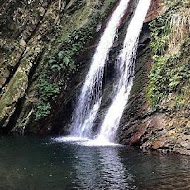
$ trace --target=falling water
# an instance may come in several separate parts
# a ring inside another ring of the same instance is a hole
[[[134,15],[128,28],[127,32],[123,46],[123,48],[120,53],[117,60],[117,67],[119,74],[119,76],[116,90],[116,94],[111,105],[108,110],[103,122],[99,133],[98,136],[95,141],[99,144],[104,144],[108,142],[114,142],[115,138],[115,135],[117,130],[124,110],[127,103],[132,86],[133,82],[134,74],[134,65],[139,38],[140,33],[142,28],[143,22],[146,16],[151,0],[140,0],[137,7]]]
[[[94,119],[95,119],[99,108],[101,103],[102,91],[102,81],[105,63],[106,63],[109,52],[113,44],[116,34],[118,28],[121,20],[124,15],[128,5],[129,0],[121,0],[115,11],[113,13],[103,34],[100,40],[97,48],[92,60],[91,66],[84,83],[82,89],[80,96],[79,96],[75,111],[74,111],[71,128],[71,135],[79,137],[90,137]]]

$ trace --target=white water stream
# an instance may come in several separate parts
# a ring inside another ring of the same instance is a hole
[[[139,40],[139,36],[141,32],[143,24],[145,18],[151,2],[151,0],[140,0],[135,11],[133,18],[132,18],[127,30],[125,39],[121,50],[116,62],[117,70],[118,74],[116,86],[115,91],[115,95],[102,123],[99,132],[97,136],[94,140],[88,140],[93,138],[92,133],[91,135],[94,120],[95,120],[98,111],[101,104],[102,94],[102,81],[105,63],[106,63],[109,52],[113,44],[116,35],[117,29],[120,23],[122,17],[124,16],[129,0],[121,0],[120,3],[114,12],[102,36],[92,60],[91,66],[84,83],[78,101],[75,111],[73,115],[73,120],[71,128],[71,134],[69,137],[59,138],[56,140],[61,141],[80,141],[80,144],[88,146],[103,146],[114,145],[116,133],[119,126],[122,115],[129,98],[130,93],[133,83],[136,54],[137,49]]]
[[[102,144],[106,144],[109,142],[114,142],[117,129],[118,129],[121,118],[129,97],[131,89],[133,84],[134,72],[134,67],[136,56],[137,47],[138,47],[139,36],[142,29],[143,23],[150,5],[151,0],[140,0],[137,7],[134,15],[132,19],[128,28],[123,46],[123,48],[120,53],[117,59],[117,67],[119,74],[119,76],[116,90],[116,94],[112,102],[111,106],[110,106],[103,122],[99,133],[97,138],[95,139],[94,143]]]
[[[115,11],[113,13],[101,38],[98,45],[95,53],[92,59],[92,63],[91,64],[90,69],[87,75],[77,102],[76,108],[74,112],[71,127],[71,136],[82,137],[91,137],[92,128],[94,120],[96,116],[101,103],[102,91],[102,80],[104,71],[104,67],[106,63],[110,50],[112,46],[117,33],[117,30],[120,24],[121,20],[125,13],[128,6],[129,0],[121,0]]]

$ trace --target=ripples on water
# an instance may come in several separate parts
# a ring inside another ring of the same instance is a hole
[[[9,137],[0,139],[0,190],[42,190],[68,190],[72,189],[91,190],[126,190],[138,189],[141,190],[160,190],[165,189],[170,190],[190,190],[190,157],[178,155],[160,155],[144,154],[140,151],[128,149],[127,147],[116,146],[102,147],[89,147],[67,142],[57,142],[47,139],[40,139],[28,137]]]

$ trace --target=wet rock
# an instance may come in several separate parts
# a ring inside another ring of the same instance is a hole
[[[151,56],[151,50],[149,45],[150,39],[150,31],[147,22],[157,17],[165,12],[165,7],[162,7],[161,1],[157,1],[153,1],[146,19],[140,39],[137,56],[135,71],[135,76],[134,83],[132,88],[130,97],[122,118],[120,126],[118,130],[118,135],[117,140],[121,143],[126,144],[130,144],[139,147],[143,150],[156,150],[163,153],[174,152],[185,154],[189,155],[189,151],[190,141],[189,136],[190,132],[189,127],[189,109],[187,112],[185,107],[181,108],[174,112],[168,102],[172,103],[176,96],[172,93],[170,93],[168,99],[162,101],[156,108],[152,108],[148,100],[146,95],[147,87],[149,82],[148,75],[153,63]]]
[[[25,40],[21,39],[20,41],[20,45],[23,47],[27,46],[26,45],[26,44]]]
[[[1,28],[0,35],[0,106],[0,132],[6,133],[14,132],[22,134],[26,132],[45,134],[52,132],[52,126],[57,126],[53,129],[61,131],[65,123],[70,118],[73,107],[73,102],[75,95],[79,88],[84,76],[83,72],[75,74],[69,82],[74,88],[68,87],[64,74],[55,76],[53,74],[49,77],[51,82],[60,81],[64,81],[65,84],[60,91],[61,91],[56,100],[50,100],[52,108],[52,114],[44,121],[35,121],[35,109],[41,104],[39,94],[39,84],[40,76],[45,75],[48,65],[47,59],[52,56],[59,45],[60,47],[63,39],[65,39],[74,32],[85,26],[89,25],[91,17],[95,16],[96,12],[101,14],[105,17],[108,16],[110,10],[114,4],[109,1],[104,2],[100,1],[88,1],[85,3],[82,1],[74,1],[70,0],[66,1],[45,0],[41,1],[36,0],[26,2],[7,0],[0,7],[0,24]],[[79,65],[85,64],[80,68],[86,70],[83,66],[88,65],[91,54],[96,46],[94,44],[96,40],[91,38],[91,44],[92,48],[84,53],[82,48],[80,55],[77,57]],[[93,38],[97,38],[100,31],[94,34]],[[97,22],[103,24],[101,20]],[[80,57],[83,57],[82,62]],[[43,122],[47,123],[44,126]]]

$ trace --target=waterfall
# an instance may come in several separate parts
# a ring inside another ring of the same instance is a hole
[[[101,126],[100,131],[96,139],[94,140],[99,144],[104,144],[108,142],[114,142],[117,129],[118,129],[121,118],[129,97],[131,89],[133,84],[134,72],[134,67],[139,38],[140,33],[142,29],[143,23],[150,5],[151,0],[140,0],[138,4],[134,15],[132,19],[128,28],[126,36],[124,42],[123,47],[117,59],[117,68],[119,75],[119,76],[116,89],[115,88],[116,93],[115,97],[114,97],[111,105],[108,110]]]
[[[93,124],[94,120],[96,116],[101,103],[102,91],[102,80],[104,71],[104,67],[108,57],[108,55],[113,44],[120,22],[126,11],[128,4],[129,0],[121,0],[119,4],[113,13],[101,38],[99,42],[95,53],[92,59],[90,69],[87,75],[77,102],[76,108],[73,115],[72,119],[71,130],[71,136],[84,137],[90,137]]]

